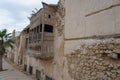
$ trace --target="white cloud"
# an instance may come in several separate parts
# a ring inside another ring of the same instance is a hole
[[[23,30],[29,22],[27,21],[22,21],[24,22],[19,22],[11,24],[4,25],[3,24],[1,28],[0,26],[0,29],[2,29],[6,28],[10,34],[13,30],[19,31]]]
[[[27,13],[26,12],[22,12],[22,11],[18,14],[20,18],[18,19],[16,19],[12,17],[12,13],[7,10],[3,9],[0,9],[0,13],[1,11],[0,16],[0,30],[5,28],[8,29],[8,32],[12,32],[15,28],[15,30],[20,31],[28,24],[29,24],[29,20],[27,18]]]
[[[7,2],[11,4],[24,6],[28,6],[41,5],[41,2],[52,3],[56,3],[60,0],[26,0],[28,1],[24,0],[4,0]]]
[[[40,0],[5,0],[9,3],[13,3],[12,4],[16,5],[29,6],[33,5],[40,4]]]
[[[60,0],[42,0],[40,1],[45,2],[51,4],[55,4]]]
[[[12,16],[10,12],[9,11],[4,9],[0,9],[0,25],[2,25],[14,22],[14,19],[10,16]]]
[[[21,11],[21,13],[20,11],[18,15],[20,16],[17,16],[21,19],[27,19],[27,17],[31,14],[29,12],[25,11]]]

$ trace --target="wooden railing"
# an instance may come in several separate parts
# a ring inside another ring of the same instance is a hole
[[[36,57],[38,57],[42,59],[46,59],[53,58],[54,54],[52,53],[54,53],[54,49],[53,44],[54,38],[53,33],[50,33],[44,32],[44,36],[43,39],[44,37],[43,41],[44,39],[43,44],[41,40],[43,40],[41,38],[42,34],[40,33],[32,35],[29,35],[32,37],[31,41],[28,45],[28,53],[33,56]]]
[[[29,47],[28,52],[31,56],[37,57],[35,58],[46,59],[52,59],[54,56],[54,52],[53,45],[43,45],[40,49],[40,47],[37,49],[36,50],[33,48],[30,49]]]

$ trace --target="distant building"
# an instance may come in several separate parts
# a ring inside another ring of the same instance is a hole
[[[12,33],[12,39],[14,42],[14,44],[12,44],[13,48],[9,47],[8,47],[6,52],[8,53],[7,56],[10,60],[11,58],[11,61],[16,62],[14,63],[18,64],[18,59],[19,53],[18,49],[19,51],[20,41],[20,32],[19,31],[15,31],[15,29]]]

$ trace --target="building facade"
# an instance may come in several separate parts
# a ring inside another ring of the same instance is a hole
[[[23,65],[25,71],[29,72],[30,74],[35,75],[38,80],[120,80],[120,26],[119,28],[120,22],[120,16],[119,12],[120,6],[120,1],[118,0],[64,0],[60,0],[57,5],[55,5],[43,3],[43,8],[41,8],[38,12],[33,14],[30,18],[30,24],[23,30],[20,38],[21,54],[22,65]],[[23,57],[23,53],[25,54]],[[21,50],[24,49],[23,51]]]
[[[32,15],[29,19],[30,19],[30,23],[29,26],[24,29],[24,31],[25,31],[27,35],[25,39],[26,45],[26,56],[23,57],[25,57],[24,64],[24,70],[25,70],[30,73],[30,74],[35,75],[38,80],[42,79],[47,80],[52,80],[53,76],[53,67],[54,51],[54,28],[55,24],[54,21],[55,16],[54,16],[56,11],[57,5],[42,3],[43,4],[43,8],[42,8],[35,13],[33,14]]]

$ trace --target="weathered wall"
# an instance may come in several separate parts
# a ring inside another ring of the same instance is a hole
[[[65,38],[69,39],[74,38],[78,38],[91,36],[100,35],[105,35],[116,34],[120,33],[120,26],[119,28],[120,22],[119,24],[120,18],[120,13],[119,15],[120,7],[120,1],[118,0],[74,0],[76,1],[70,0],[66,0],[65,3],[66,12],[65,15],[66,13],[65,20]]]
[[[40,60],[39,58],[35,58],[31,56],[27,55],[26,54],[27,58],[27,72],[29,72],[29,66],[32,66],[33,67],[33,71],[32,75],[35,75],[36,77],[36,70],[39,70],[41,73],[42,74],[38,76],[40,76],[42,77],[40,78],[45,80],[45,77],[46,75],[52,78],[53,78],[53,63],[52,65],[53,60],[46,61],[44,60]]]
[[[44,3],[43,7],[44,11],[44,23],[47,24],[52,25],[54,28],[54,25],[55,21],[54,23],[56,9],[56,5],[52,4],[54,5],[50,4],[46,4],[46,6]],[[50,19],[49,17],[50,14]]]
[[[26,56],[26,48],[27,50],[26,45],[26,37],[27,39],[26,33],[25,35],[23,31],[20,36],[20,46],[18,50],[18,59],[19,65],[23,65],[22,66],[26,63],[25,54]]]
[[[63,26],[64,34],[64,47],[63,52],[64,50],[63,63],[63,73],[64,71],[63,79],[61,80],[118,80],[120,79],[119,75],[120,75],[119,71],[120,69],[120,63],[118,58],[120,53],[119,51],[120,47],[120,41],[119,37],[115,38],[111,38],[117,36],[114,34],[118,34],[120,33],[120,29],[119,25],[120,17],[119,11],[120,7],[120,1],[118,0],[74,0],[76,1],[70,0],[65,0],[64,9],[65,7],[65,26]],[[95,37],[97,36],[103,36],[101,37]],[[107,36],[105,35],[109,35],[109,37]]]
[[[29,28],[33,28],[39,26],[42,22],[42,17],[43,9],[39,10],[37,14],[33,15],[32,16],[30,20],[30,25],[31,27]]]
[[[120,54],[120,39],[101,39],[103,40],[97,39],[90,39],[86,40],[70,41],[66,42],[65,46],[73,46],[71,47],[66,47],[65,49],[66,63],[67,61],[66,65],[68,69],[68,72],[72,79],[75,80],[119,80],[120,78],[120,62],[118,57]],[[74,45],[72,45],[76,43],[78,44]],[[73,44],[70,43],[72,42]]]
[[[20,44],[20,38],[18,34],[20,33],[18,32],[16,32],[15,29],[12,33],[12,39],[14,42],[14,44],[12,44],[13,48],[10,47],[6,48],[7,56],[7,58],[14,62],[16,64],[18,64],[18,59],[19,55],[18,51]]]
[[[64,0],[60,0],[58,4],[58,8],[56,13],[55,26],[55,32],[54,36],[55,34],[54,41],[54,63],[53,61],[54,68],[54,72],[53,70],[54,74],[54,80],[64,80],[63,77],[64,76],[63,69],[63,65],[64,67],[63,62],[64,48],[64,28],[63,30],[64,26],[65,22],[64,24],[64,19],[65,13],[64,15],[65,10],[63,6],[64,6]],[[65,79],[68,80],[70,79]]]

